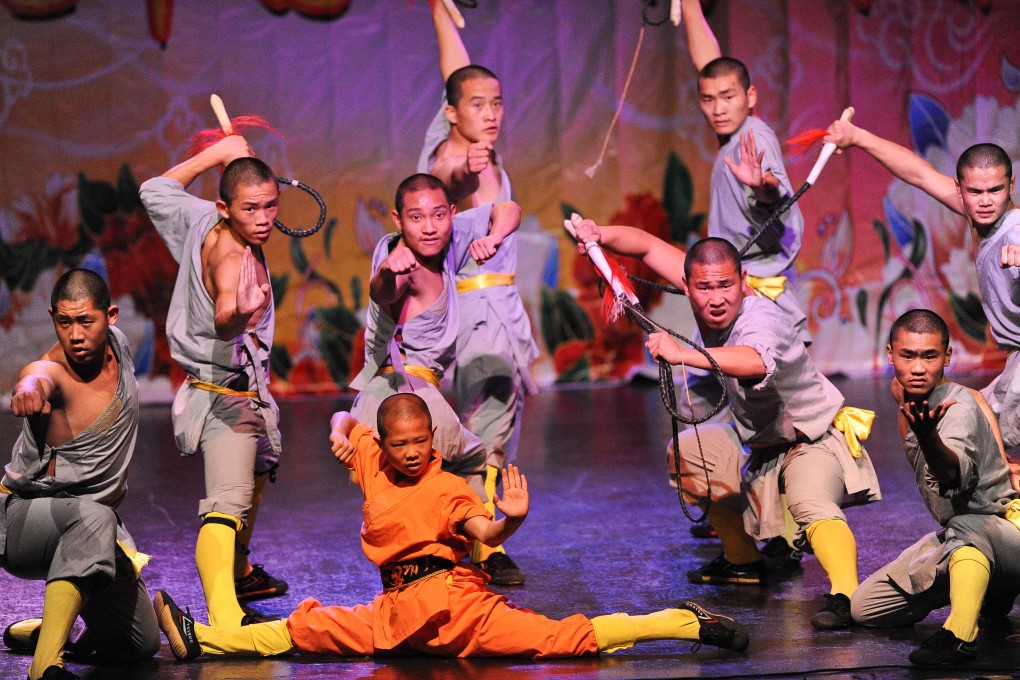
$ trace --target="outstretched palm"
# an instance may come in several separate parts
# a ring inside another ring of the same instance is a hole
[[[529,508],[529,497],[526,478],[515,465],[509,465],[503,471],[503,498],[495,497],[494,501],[495,505],[506,517],[514,519],[522,519],[527,516]]]

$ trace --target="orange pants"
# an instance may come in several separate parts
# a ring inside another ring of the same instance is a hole
[[[303,601],[287,621],[288,630],[299,652],[309,654],[340,655],[374,655],[420,653],[452,657],[483,657],[508,656],[534,658],[569,657],[597,653],[598,647],[591,621],[580,613],[558,621],[524,608],[516,608],[504,597],[486,590],[486,577],[472,568],[460,565],[447,575],[441,574],[413,585],[405,591],[384,591],[369,605],[324,607],[312,598]],[[422,622],[415,630],[394,633],[394,624],[398,626],[410,620]]]

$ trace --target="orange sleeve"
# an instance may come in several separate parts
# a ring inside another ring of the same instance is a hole
[[[362,488],[371,476],[368,472],[372,469],[373,465],[378,468],[378,460],[381,452],[374,438],[375,434],[373,430],[360,423],[351,430],[348,438],[355,449],[355,455],[348,464],[348,468],[355,471]]]
[[[461,524],[465,521],[477,516],[487,517],[492,520],[492,516],[463,479],[450,474],[452,487],[447,500],[448,506],[448,530],[453,535],[462,535]]]

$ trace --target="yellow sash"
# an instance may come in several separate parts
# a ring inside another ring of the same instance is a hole
[[[1020,530],[1020,499],[1013,499],[1007,507],[1004,514],[1004,518],[1012,523]]]
[[[440,379],[433,370],[422,366],[414,365],[405,365],[404,369],[406,373],[424,380],[428,382],[437,388],[440,388]],[[382,366],[376,373],[376,375],[390,374],[396,372],[392,366]]]
[[[866,440],[869,435],[875,416],[873,411],[852,407],[845,406],[838,412],[833,421],[833,425],[839,432],[843,433],[852,456],[857,460],[861,457],[863,448],[861,441]]]
[[[746,279],[747,285],[754,290],[759,297],[766,297],[774,301],[785,291],[787,281],[787,277],[783,276],[763,277],[757,277],[747,274]]]
[[[457,281],[456,286],[458,293],[480,290],[491,287],[513,285],[515,280],[515,274],[499,273],[487,273]]]
[[[5,494],[11,494],[11,491],[1,484],[0,485],[0,493]]]
[[[222,386],[200,380],[188,375],[187,382],[195,388],[228,396],[245,398],[258,399],[259,395],[257,391],[238,391]]]

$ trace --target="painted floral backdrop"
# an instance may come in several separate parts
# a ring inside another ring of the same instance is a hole
[[[183,159],[189,135],[214,124],[207,96],[220,93],[232,114],[262,114],[282,132],[253,139],[253,147],[282,175],[301,179],[321,191],[331,211],[322,232],[302,241],[275,234],[268,248],[278,315],[273,387],[279,394],[343,390],[361,361],[361,330],[372,246],[388,230],[393,188],[414,169],[425,129],[442,94],[434,34],[424,0],[353,0],[323,19],[260,0],[177,0],[153,27],[144,4],[94,0],[47,20],[24,21],[11,14],[15,1],[0,6],[0,217],[0,393],[11,391],[19,368],[53,341],[46,309],[53,280],[68,267],[87,266],[105,274],[122,309],[120,325],[136,345],[136,369],[150,399],[168,398],[175,379],[163,327],[176,269],[138,202],[137,185]],[[474,60],[500,73],[508,108],[500,147],[524,213],[519,282],[544,354],[533,369],[541,382],[624,378],[645,361],[640,331],[626,323],[607,328],[598,316],[599,294],[591,269],[561,233],[563,214],[577,210],[600,221],[635,225],[682,245],[699,234],[707,206],[707,178],[717,145],[701,116],[682,29],[649,26],[630,91],[602,168],[592,179],[583,172],[594,162],[623,86],[641,25],[642,0],[484,0],[466,12],[464,40]],[[857,108],[857,123],[917,151],[949,175],[960,152],[974,141],[995,141],[1020,161],[1020,8],[1014,0],[995,0],[986,12],[973,2],[719,0],[709,16],[725,52],[748,62],[759,93],[758,113],[784,137],[831,122],[849,102]],[[988,339],[973,267],[976,240],[963,220],[889,175],[862,153],[834,157],[816,187],[802,198],[807,230],[796,285],[817,341],[812,352],[826,371],[866,373],[884,370],[884,335],[896,314],[918,304],[938,310],[951,324],[958,367],[996,369],[1004,358]],[[293,227],[312,223],[316,206],[295,189],[284,191],[282,219]],[[690,333],[683,302],[640,290],[660,319]],[[787,160],[792,180],[803,181],[814,153]],[[191,190],[212,198],[216,177],[198,179]]]

